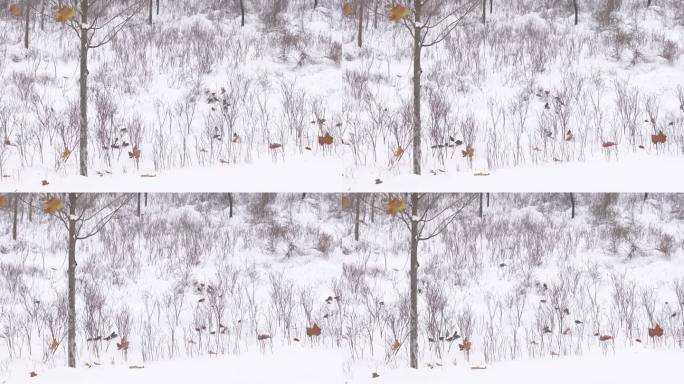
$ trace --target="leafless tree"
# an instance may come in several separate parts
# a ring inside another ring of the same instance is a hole
[[[87,176],[88,172],[88,78],[89,74],[88,67],[88,57],[90,50],[101,47],[109,43],[125,26],[133,17],[141,11],[145,0],[137,0],[125,2],[114,0],[70,0],[71,5],[76,13],[76,17],[68,21],[67,25],[74,31],[80,42],[79,57],[79,97],[80,101],[79,124],[79,161],[80,175]],[[61,5],[53,0],[53,6]]]
[[[480,0],[464,0],[446,3],[442,2],[427,2],[423,0],[414,0],[411,11],[413,16],[402,19],[402,24],[409,32],[413,39],[413,169],[413,173],[419,175],[421,174],[421,79],[422,74],[421,59],[423,48],[434,46],[441,42],[462,22],[464,18],[478,6]],[[435,32],[433,37],[428,38],[431,32]]]
[[[405,210],[400,213],[399,217],[410,233],[410,309],[409,344],[410,368],[418,368],[418,269],[419,265],[418,258],[418,247],[420,242],[429,240],[440,235],[459,217],[466,207],[475,201],[478,195],[446,195],[412,193],[408,196],[404,196],[403,200],[409,201]]]
[[[94,236],[100,232],[130,200],[133,195],[119,195],[111,196],[103,195],[68,193],[64,201],[64,208],[50,213],[62,223],[67,233],[68,259],[68,316],[67,339],[68,366],[74,368],[76,364],[76,271],[77,264],[76,260],[77,242]],[[61,199],[65,197],[54,197],[50,198]]]

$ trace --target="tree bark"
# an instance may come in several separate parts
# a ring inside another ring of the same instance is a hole
[[[88,18],[89,0],[81,0],[80,52],[80,79],[79,83],[80,89],[80,140],[79,144],[80,152],[80,175],[87,176],[88,172],[88,118],[87,109],[88,87],[88,70],[87,66],[88,58],[88,34],[89,30],[87,26]]]
[[[493,13],[493,0],[490,0],[490,14]]]
[[[75,257],[77,236],[76,231],[76,210],[77,198],[74,193],[69,193],[68,243],[68,333],[68,366],[72,368],[76,368],[76,312],[75,308],[76,290],[75,277],[76,261]]]
[[[233,200],[232,193],[228,193],[229,207],[229,218],[232,218],[233,216]]]
[[[486,193],[486,207],[489,208],[490,206],[490,193]]]
[[[483,197],[484,193],[479,193],[479,217],[482,218],[483,216]]]
[[[488,0],[482,0],[482,23],[485,24],[486,22],[486,12],[487,6],[486,1]]]
[[[576,205],[574,193],[570,193],[571,209],[571,219],[574,219],[575,217],[575,209]]]
[[[29,44],[30,22],[30,9],[32,5],[30,0],[25,0],[25,20],[24,41],[24,45],[25,49],[29,49]]]
[[[417,175],[421,174],[421,85],[421,79],[422,71],[421,67],[422,39],[422,0],[414,0],[415,15],[414,46],[413,58],[414,62],[413,71],[413,145],[413,172]]]
[[[364,10],[364,6],[365,0],[358,0],[358,28],[357,41],[357,45],[360,49],[362,47],[363,39],[363,28]]]
[[[19,197],[16,193],[13,197],[12,206],[13,213],[12,224],[12,238],[13,240],[17,240],[17,235],[18,213],[18,205]]]
[[[355,211],[354,232],[354,237],[355,241],[359,241],[359,236],[360,214],[360,200],[361,200],[359,195],[355,195]]]
[[[148,20],[148,24],[151,25],[153,24],[153,0],[149,0],[149,9]]]
[[[159,15],[160,11],[160,0],[156,0],[156,14]]]
[[[416,219],[418,216],[418,197],[416,193],[411,193],[411,211],[412,215],[411,220],[410,258],[410,337],[409,341],[410,367],[416,369],[418,368],[418,292],[418,244],[419,240],[418,227],[418,223]]]
[[[577,0],[573,0],[574,13],[575,19],[574,21],[575,25],[578,25],[578,2]]]
[[[40,22],[40,30],[43,31],[44,31],[45,10],[46,6],[45,7],[46,0],[41,0]]]
[[[244,0],[240,0],[239,2],[241,14],[241,26],[244,26],[245,24],[245,15]],[[317,5],[314,5],[314,9],[316,6]]]
[[[141,193],[137,193],[137,206],[136,213],[138,218],[142,217],[141,216]]]
[[[28,220],[31,224],[32,221],[33,215],[33,207],[32,203],[33,199],[33,194],[29,194],[28,214]]]

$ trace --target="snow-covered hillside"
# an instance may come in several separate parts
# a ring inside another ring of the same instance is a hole
[[[148,26],[146,8],[136,15],[111,42],[89,53],[89,178],[79,176],[79,41],[72,29],[51,19],[34,14],[29,49],[24,49],[22,18],[3,11],[0,22],[0,79],[5,88],[0,98],[0,122],[4,143],[0,149],[0,189],[8,191],[227,191],[269,191],[526,190],[530,191],[611,190],[616,184],[628,190],[675,191],[682,189],[682,178],[667,176],[679,174],[684,163],[684,17],[680,0],[655,0],[647,9],[645,0],[580,1],[579,25],[575,25],[570,1],[495,1],[484,26],[476,9],[445,40],[422,51],[422,177],[412,177],[412,41],[402,23],[388,21],[386,2],[367,0],[362,48],[357,47],[357,16],[342,14],[342,0],[306,0],[246,0],[246,25],[241,27],[237,1],[161,1],[160,12]],[[2,10],[18,1],[0,0]],[[579,181],[601,179],[604,185]],[[510,180],[526,180],[514,188]],[[537,180],[560,179],[561,184]]]
[[[163,381],[171,384],[220,378],[243,383],[300,382],[471,382],[641,383],[645,378],[675,384],[684,341],[684,195],[637,194],[573,195],[577,207],[573,218],[568,194],[483,195],[482,218],[477,198],[442,234],[419,244],[419,370],[408,370],[408,231],[399,218],[383,213],[384,195],[360,195],[359,240],[354,239],[355,214],[341,194],[231,195],[234,214],[230,217],[228,194],[151,194],[141,198],[141,217],[133,198],[99,234],[77,243],[77,369],[66,369],[66,229],[60,221],[22,203],[17,210],[17,241],[11,240],[12,211],[0,215],[3,234],[0,246],[0,383],[131,382]],[[112,198],[109,194],[93,197],[93,211]],[[443,194],[442,201],[458,200],[464,196]],[[35,203],[40,197],[23,195],[22,201]]]

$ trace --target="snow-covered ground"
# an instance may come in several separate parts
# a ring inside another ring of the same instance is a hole
[[[644,0],[582,1],[579,25],[575,26],[569,2],[537,1],[496,2],[485,27],[476,11],[442,43],[423,49],[423,177],[411,178],[411,39],[405,28],[388,20],[381,0],[377,18],[368,10],[362,49],[356,46],[356,18],[342,15],[342,0],[323,0],[314,11],[311,0],[247,1],[246,26],[240,28],[236,2],[164,2],[150,27],[143,11],[110,43],[90,53],[89,178],[78,177],[78,42],[72,30],[47,18],[43,32],[34,24],[29,51],[22,47],[22,22],[4,13],[0,17],[0,80],[6,86],[0,100],[0,125],[5,144],[0,149],[1,191],[81,190],[86,191],[209,191],[270,191],[483,190],[619,190],[681,191],[681,174],[684,145],[684,17],[680,0],[659,0],[647,9]],[[320,145],[317,139],[327,133],[333,137],[332,145]],[[143,152],[137,161],[127,155],[135,145]],[[656,144],[650,136],[663,132],[666,142]],[[462,156],[466,145],[476,150],[472,158]]]
[[[22,204],[19,208],[17,241],[10,240],[11,214],[1,215],[0,270],[0,383],[125,382],[162,381],[174,383],[221,378],[233,382],[438,382],[499,383],[503,382],[638,383],[648,379],[677,384],[684,343],[684,195],[638,194],[605,195],[575,194],[576,217],[571,219],[568,194],[492,194],[483,198],[483,218],[475,202],[443,234],[421,244],[419,251],[419,371],[408,370],[408,233],[400,219],[382,213],[383,195],[361,195],[359,241],[353,240],[354,210],[342,208],[342,194],[233,195],[234,217],[229,217],[227,194],[151,194],[138,219],[134,198],[100,234],[78,243],[77,369],[66,369],[65,308],[66,233],[62,223]],[[113,198],[103,194],[94,198],[93,210]],[[307,336],[306,329],[318,325],[321,336]],[[468,353],[459,349],[466,337],[472,343]],[[443,202],[456,201],[463,196],[442,195]],[[117,348],[124,337],[129,343],[125,351]],[[22,200],[36,202],[40,196],[23,196]],[[649,336],[656,325],[664,331]]]
[[[204,382],[227,381],[231,383],[245,384],[300,383],[310,384],[327,383],[382,383],[415,384],[428,382],[437,384],[458,383],[481,384],[514,383],[546,384],[550,382],[562,384],[604,384],[609,383],[638,384],[652,381],[665,384],[676,384],[681,382],[681,363],[684,354],[681,350],[671,351],[656,351],[644,349],[624,351],[609,355],[599,354],[561,359],[552,357],[528,361],[505,362],[489,366],[438,367],[425,370],[415,370],[408,368],[374,370],[369,367],[356,367],[346,363],[336,354],[323,351],[304,351],[299,348],[290,348],[274,353],[252,353],[235,357],[207,357],[149,364],[141,368],[132,368],[125,366],[97,366],[76,369],[60,368],[40,372],[34,379],[27,379],[28,375],[13,377],[1,382],[9,384],[30,382],[82,384],[99,383],[105,384],[161,382],[171,384],[185,384],[191,382]],[[348,371],[355,367],[353,374]]]

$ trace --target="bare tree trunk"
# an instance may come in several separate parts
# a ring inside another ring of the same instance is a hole
[[[379,0],[374,0],[374,4],[373,21],[373,28],[376,29],[377,29],[378,25],[378,14]]]
[[[40,27],[41,31],[44,31],[45,10],[46,6],[45,7],[46,0],[41,0],[40,22]]]
[[[25,20],[24,41],[24,45],[25,49],[29,49],[29,43],[30,21],[30,9],[32,5],[30,0],[25,0]]]
[[[153,24],[153,0],[149,0],[149,7],[148,20],[148,24],[151,25]]]
[[[68,346],[68,366],[72,368],[76,368],[76,312],[75,308],[76,290],[75,278],[76,260],[75,258],[77,237],[76,232],[76,208],[77,198],[74,193],[69,193],[68,244]]]
[[[148,195],[146,192],[144,195],[144,204],[146,208],[148,204]]]
[[[418,288],[418,235],[418,222],[415,220],[418,216],[418,195],[412,192],[411,197],[411,210],[412,208],[411,227],[410,254],[410,332],[409,341],[410,367],[416,369],[418,368]]]
[[[422,28],[421,24],[422,12],[422,0],[414,0],[415,16],[415,20],[416,26],[414,30],[414,47],[413,58],[414,62],[413,71],[413,145],[413,168],[414,174],[421,175],[421,84],[421,79],[422,71],[421,67],[422,39]]]
[[[363,25],[365,0],[357,0],[358,2],[358,28],[357,41],[357,45],[360,49],[362,47],[363,37]]]
[[[376,194],[372,194],[372,195],[370,203],[370,222],[373,223],[374,223],[375,213],[375,207],[374,209],[375,203],[375,198]]]
[[[571,219],[574,219],[575,217],[575,209],[576,205],[574,193],[570,193],[571,209]]]
[[[80,141],[79,145],[80,149],[80,175],[87,176],[88,170],[88,116],[87,112],[88,84],[88,70],[87,66],[88,58],[88,34],[89,30],[87,26],[88,18],[89,0],[81,0],[80,52],[80,78],[79,82],[80,90]]]
[[[652,0],[647,0],[647,7],[650,7],[652,2]]]
[[[232,193],[228,193],[229,207],[229,218],[232,218],[233,216],[233,200]]]
[[[484,193],[479,193],[479,217],[482,218],[483,216],[483,197]]]
[[[354,237],[355,241],[359,241],[359,236],[360,214],[360,200],[361,200],[359,195],[355,195],[355,211],[354,232]]]
[[[141,193],[137,193],[137,206],[136,213],[138,218],[142,217],[141,216]]]
[[[160,0],[156,0],[156,14],[159,15],[160,11]]]
[[[245,15],[244,0],[240,0],[239,2],[241,14],[241,26],[244,26],[245,24]],[[314,5],[314,9],[315,7],[317,5]]]
[[[575,21],[574,19],[575,25],[578,25],[578,2],[577,0],[573,0],[573,5],[574,9]]]
[[[487,9],[486,2],[488,0],[482,0],[482,23],[485,24],[486,22],[486,7]]]
[[[32,203],[33,199],[33,194],[29,194],[28,214],[28,219],[30,223],[32,222],[33,214],[33,207]]]
[[[490,0],[490,14],[493,13],[493,0]]]
[[[314,0],[314,4],[313,8],[316,9],[318,5],[318,0]]]
[[[490,193],[486,193],[486,207],[489,208],[490,206]]]
[[[19,196],[20,195],[16,194],[13,196],[12,207],[13,212],[12,225],[12,238],[13,240],[17,240],[17,236],[18,208]]]

